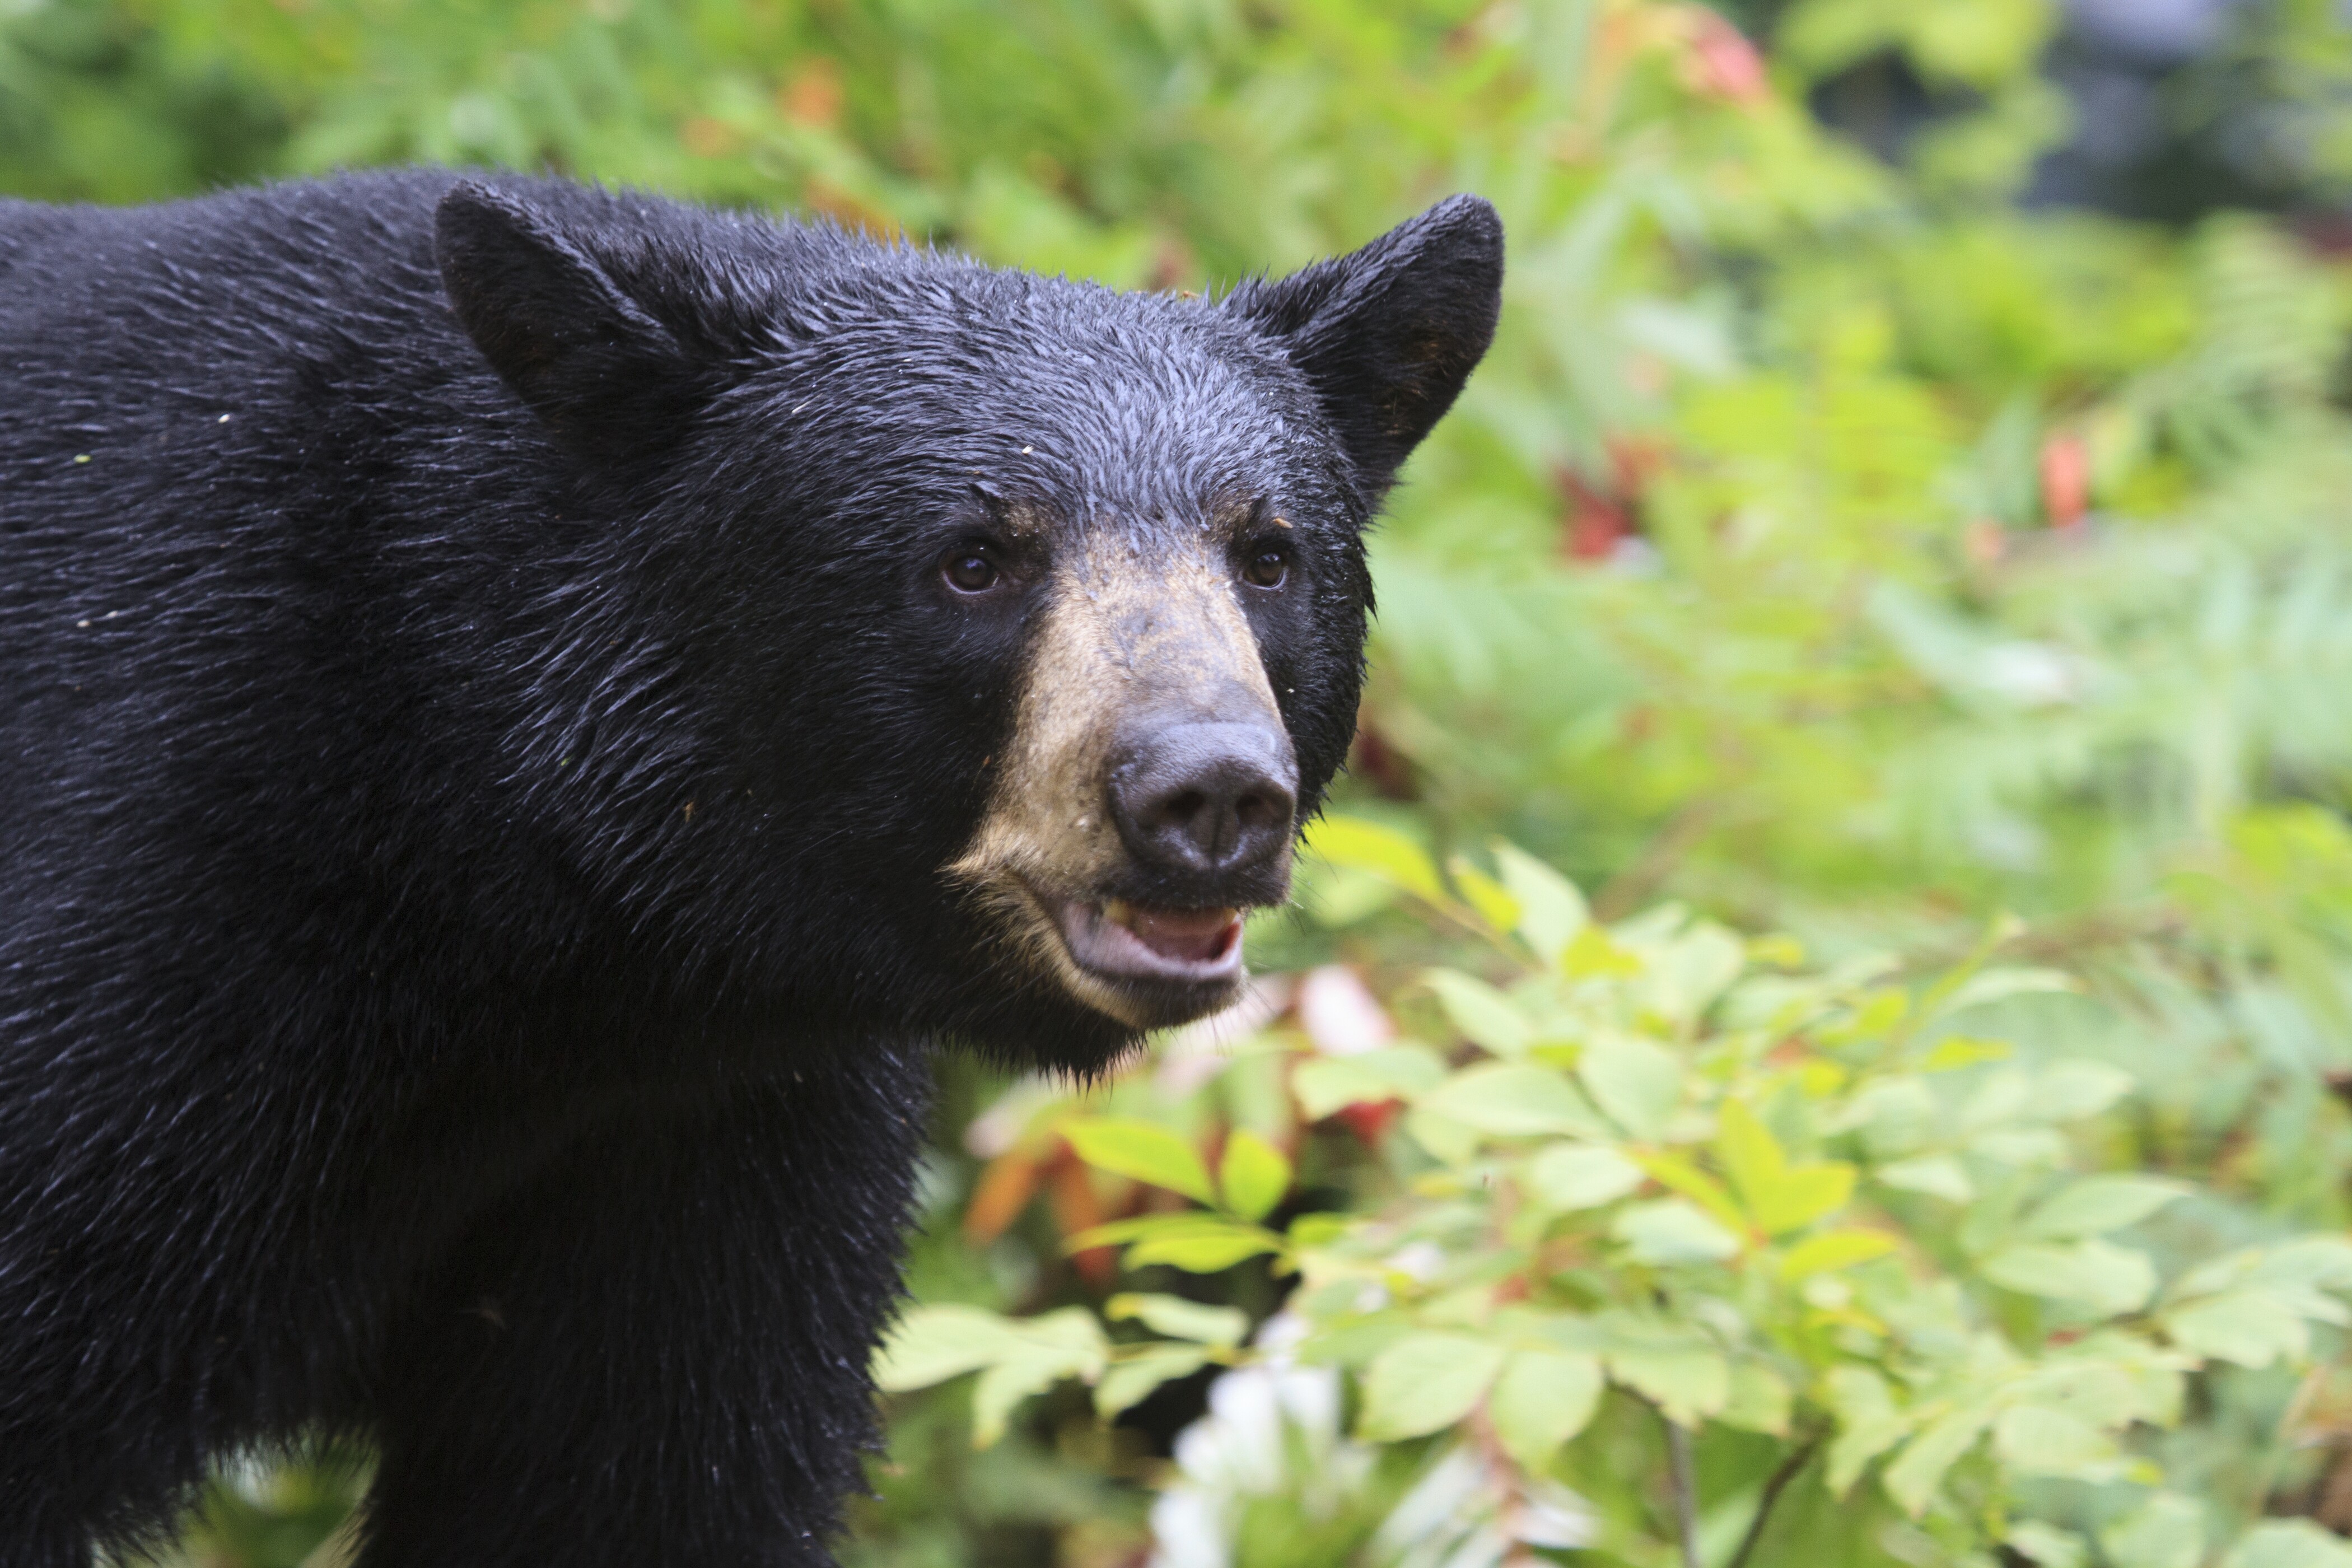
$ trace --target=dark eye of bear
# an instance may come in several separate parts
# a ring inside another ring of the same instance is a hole
[[[1282,545],[1270,543],[1255,547],[1249,554],[1243,568],[1244,579],[1255,586],[1269,590],[1280,587],[1286,579],[1290,560],[1289,552]]]
[[[966,545],[951,550],[942,561],[941,574],[950,585],[961,593],[979,594],[993,586],[999,580],[1000,569],[992,552],[983,547]]]

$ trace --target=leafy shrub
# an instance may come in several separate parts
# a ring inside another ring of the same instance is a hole
[[[1121,1246],[1129,1270],[1159,1265],[1208,1276],[1265,1253],[1298,1288],[1249,1350],[1243,1312],[1169,1295],[1129,1294],[1022,1321],[957,1304],[911,1310],[880,1363],[884,1387],[906,1390],[979,1369],[975,1440],[994,1442],[1017,1401],[1075,1376],[1106,1417],[1209,1363],[1354,1373],[1360,1444],[1442,1437],[1432,1468],[1475,1463],[1504,1500],[1489,1528],[1525,1545],[1589,1545],[1630,1562],[1662,1561],[1715,1537],[1707,1561],[1776,1561],[1769,1510],[1793,1483],[1851,1500],[1870,1477],[1865,1506],[1816,1512],[1804,1546],[1818,1561],[1860,1559],[1892,1529],[1914,1531],[1958,1560],[2004,1545],[2038,1562],[2086,1562],[2080,1513],[2035,1507],[2031,1483],[2057,1477],[2124,1493],[2105,1534],[2174,1551],[2208,1527],[2138,1438],[2190,1421],[2189,1386],[2212,1367],[2308,1363],[2314,1326],[2352,1321],[2352,1240],[2315,1234],[2218,1254],[2163,1279],[2136,1231],[2198,1191],[2185,1181],[2074,1171],[2081,1130],[2131,1093],[2131,1076],[2095,1059],[2018,1063],[2011,1045],[1961,1028],[2004,998],[2075,988],[2065,974],[1990,962],[2021,931],[1998,930],[1960,966],[1916,975],[1892,954],[1808,970],[1786,938],[1748,942],[1673,904],[1604,927],[1572,885],[1537,860],[1499,845],[1499,879],[1458,860],[1449,887],[1410,839],[1336,817],[1315,838],[1327,860],[1400,885],[1435,920],[1480,938],[1494,980],[1448,966],[1397,976],[1428,1026],[1422,1039],[1279,1027],[1238,1049],[1278,1052],[1301,1126],[1355,1110],[1401,1108],[1400,1132],[1373,1142],[1358,1204],[1266,1225],[1293,1184],[1290,1160],[1255,1131],[1227,1130],[1217,1160],[1163,1121],[1037,1108],[1087,1163],[1195,1204],[1080,1231],[1067,1247]],[[2245,1564],[2351,1552],[2237,1519]]]

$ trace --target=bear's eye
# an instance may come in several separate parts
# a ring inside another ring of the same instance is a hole
[[[942,559],[940,570],[945,580],[953,589],[965,594],[980,594],[995,585],[1001,575],[1001,569],[992,552],[986,546],[967,544],[951,549]]]
[[[1279,588],[1286,582],[1290,564],[1290,552],[1281,543],[1269,542],[1252,547],[1245,557],[1242,571],[1244,580],[1265,590]]]

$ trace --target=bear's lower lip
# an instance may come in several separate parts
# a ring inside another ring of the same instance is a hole
[[[1091,973],[1120,979],[1216,984],[1234,980],[1241,974],[1243,939],[1241,912],[1237,909],[1179,910],[1150,908],[1115,899],[1097,904],[1071,900],[1061,902],[1056,912],[1060,931],[1074,961]]]

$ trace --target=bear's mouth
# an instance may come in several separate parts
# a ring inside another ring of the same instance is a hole
[[[1114,898],[1095,904],[1073,899],[1054,901],[1055,922],[1072,960],[1082,969],[1103,979],[1221,985],[1237,980],[1242,973],[1243,928],[1242,911],[1234,906],[1193,910],[1150,907]]]

